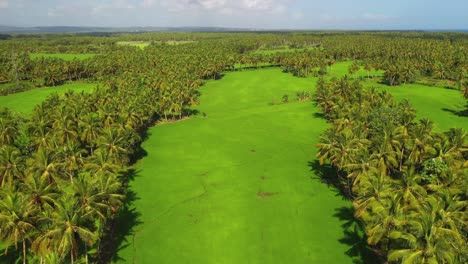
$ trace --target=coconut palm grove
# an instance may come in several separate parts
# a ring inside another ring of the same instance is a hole
[[[468,33],[412,31],[238,31],[234,32],[167,32],[13,33],[0,36],[0,263],[371,263],[468,263]]]

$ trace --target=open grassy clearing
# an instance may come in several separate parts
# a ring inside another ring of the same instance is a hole
[[[423,84],[404,84],[399,86],[391,87],[385,84],[379,83],[380,78],[367,80],[368,72],[361,68],[356,77],[363,79],[363,85],[366,87],[374,87],[388,91],[398,100],[408,99],[415,109],[419,118],[427,118],[431,120],[435,123],[435,129],[438,131],[445,131],[454,127],[468,130],[468,117],[461,114],[466,108],[466,101],[458,90],[449,89],[442,87],[422,85]],[[345,75],[349,75],[348,68],[351,62],[341,62],[333,65],[330,76],[335,77],[341,77]],[[382,71],[376,72],[371,70],[370,75],[380,76],[384,75]]]
[[[131,186],[137,197],[133,205],[141,216],[138,220],[142,223],[135,227],[134,234],[127,237],[129,245],[119,252],[122,262],[149,263],[352,263],[353,259],[345,253],[351,247],[342,242],[350,237],[345,237],[343,227],[346,209],[352,206],[319,179],[320,169],[308,163],[314,160],[315,145],[320,134],[327,126],[311,102],[298,102],[293,99],[296,91],[313,90],[315,80],[295,78],[277,68],[229,73],[221,81],[210,81],[201,89],[202,95],[198,116],[184,121],[152,127],[149,131],[149,137],[142,145],[147,154],[136,166],[137,174]],[[292,102],[286,104],[270,105],[272,101],[279,102],[284,94],[289,94]],[[131,216],[123,221],[133,221]]]
[[[5,96],[0,96],[0,107],[7,107],[14,111],[19,112],[25,115],[30,115],[34,107],[39,104],[43,101],[51,94],[55,92],[62,94],[68,91],[81,92],[81,91],[88,92],[92,91],[96,87],[96,83],[86,83],[76,82],[56,87],[49,87],[39,88],[27,91],[9,95]]]
[[[154,41],[150,42],[146,41],[121,41],[117,42],[117,45],[123,45],[139,47],[139,48],[143,49],[152,44],[152,43],[157,44],[177,45],[181,45],[186,44],[193,43],[196,41]]]
[[[348,69],[352,63],[352,61],[346,61],[342,62],[339,62],[335,64],[330,67],[328,67],[328,76],[332,78],[333,77],[340,78],[346,75],[348,75],[351,79],[354,78],[366,79],[369,77],[367,76],[374,77],[379,77],[378,81],[380,81],[380,77],[382,77],[384,73],[384,71],[375,71],[373,68],[372,70],[368,72],[362,66],[360,69],[356,74],[352,75],[349,74]]]
[[[156,41],[153,43],[159,44],[176,45],[180,45],[194,43],[197,41],[186,40],[186,41],[179,40],[177,41]]]
[[[65,53],[55,54],[37,53],[33,53],[29,55],[32,59],[45,58],[55,58],[62,59],[66,61],[70,61],[76,59],[83,60],[89,58],[91,58],[95,56],[95,54],[71,54]]]
[[[117,45],[128,46],[134,46],[143,49],[150,45],[151,43],[152,42],[138,41],[120,41],[116,43]]]

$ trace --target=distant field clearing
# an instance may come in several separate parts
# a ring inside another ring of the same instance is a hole
[[[48,58],[55,58],[62,59],[68,61],[70,61],[76,59],[83,60],[89,58],[91,58],[95,56],[95,54],[70,54],[60,53],[56,54],[38,53],[31,53],[30,56],[31,59]]]
[[[91,92],[97,85],[97,83],[89,83],[76,82],[54,87],[44,87],[5,96],[0,96],[0,108],[6,107],[16,112],[18,112],[26,116],[29,116],[36,105],[40,104],[43,101],[51,94],[55,92],[62,94],[70,90],[77,93],[84,91],[85,92]]]
[[[155,44],[159,44],[178,45],[187,44],[197,42],[195,41],[174,41],[170,40],[172,41],[154,41],[150,42],[146,41],[120,41],[115,44],[119,45],[128,46],[133,46],[138,47],[143,49],[153,43]]]

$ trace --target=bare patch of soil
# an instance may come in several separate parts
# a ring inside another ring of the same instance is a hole
[[[258,197],[261,198],[269,198],[275,195],[277,195],[280,193],[278,192],[269,192],[259,191],[257,194]]]

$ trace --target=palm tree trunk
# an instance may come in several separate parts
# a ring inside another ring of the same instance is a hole
[[[88,255],[87,246],[85,243],[85,260],[86,262],[84,263],[88,264]]]
[[[25,239],[23,239],[23,264],[26,264],[26,246]]]

